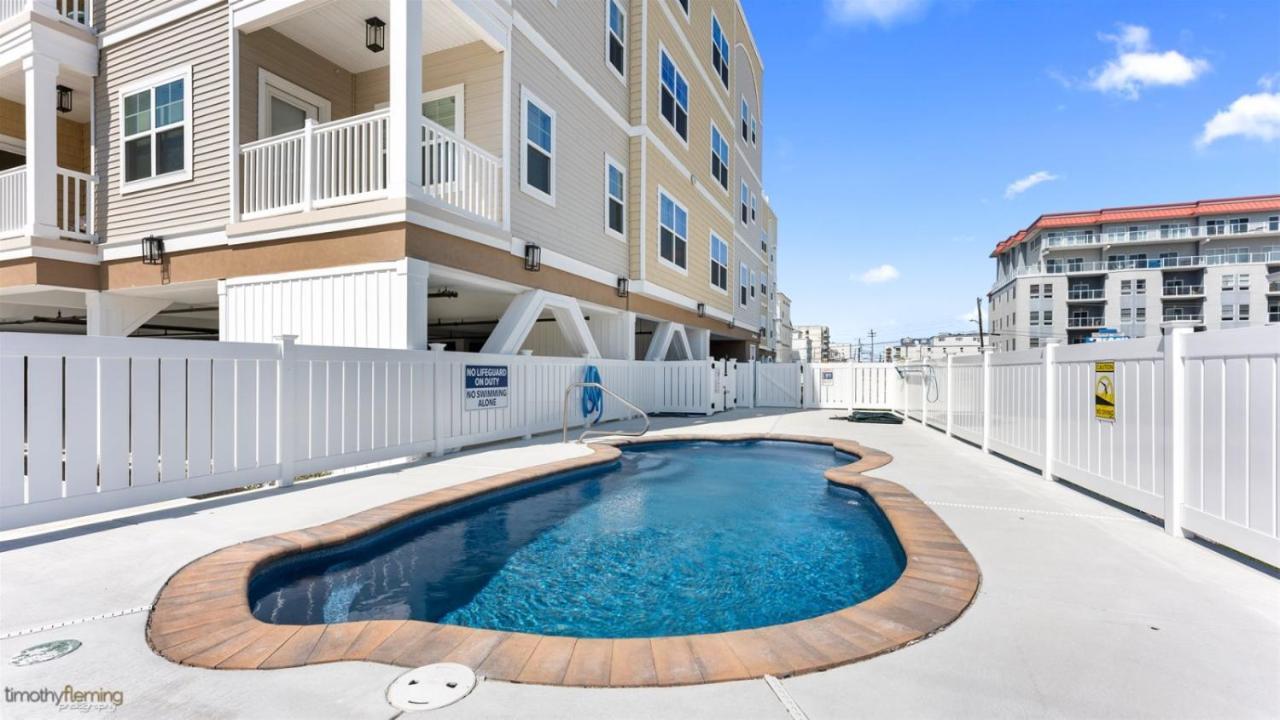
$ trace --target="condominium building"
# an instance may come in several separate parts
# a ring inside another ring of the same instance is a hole
[[[737,0],[92,0],[17,0],[0,8],[0,221],[0,329],[262,341],[293,334],[299,343],[476,351],[659,359],[772,353],[778,226],[763,187],[762,60]]]
[[[1280,322],[1280,284],[1267,279],[1280,269],[1280,194],[1041,215],[1034,223],[1001,242],[991,254],[996,261],[996,280],[988,295],[992,343],[997,349],[1012,350],[1039,347],[1049,337],[1076,344],[1100,337],[1139,337],[1158,334],[1162,325],[1175,324],[1201,329],[1226,328]]]
[[[793,339],[793,347],[802,363],[830,361],[830,331],[828,326],[822,325],[802,325],[794,328]]]
[[[798,358],[793,346],[794,341],[793,337],[794,329],[791,318],[791,300],[785,293],[777,292],[775,301],[773,318],[776,361],[781,362],[794,362]]]
[[[934,336],[919,338],[902,338],[897,345],[885,348],[885,360],[892,362],[921,362],[944,359],[949,356],[980,353],[982,340],[978,333],[961,332],[963,333],[940,333]]]

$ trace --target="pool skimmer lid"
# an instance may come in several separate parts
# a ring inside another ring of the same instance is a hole
[[[411,670],[399,676],[389,687],[387,693],[388,702],[398,709],[410,711],[437,709],[453,704],[467,695],[474,689],[477,679],[472,669],[458,663],[436,663]]]

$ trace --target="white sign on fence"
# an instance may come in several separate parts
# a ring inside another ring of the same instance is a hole
[[[509,407],[509,365],[466,365],[464,373],[464,406],[466,410],[483,410]]]

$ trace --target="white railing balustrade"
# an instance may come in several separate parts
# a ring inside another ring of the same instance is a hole
[[[312,158],[314,177],[314,206],[334,205],[373,199],[384,195],[387,187],[387,165],[388,137],[387,133],[388,111],[382,110],[315,126],[312,137],[314,151]]]
[[[302,210],[305,198],[303,186],[305,148],[303,139],[304,131],[300,130],[243,146],[241,151],[243,192],[242,201],[242,215],[246,218]]]
[[[433,121],[423,118],[421,159],[423,170],[423,188],[427,195],[443,203],[492,222],[499,222],[501,217],[500,197],[501,163],[500,159],[467,142]]]
[[[1067,327],[1072,328],[1078,328],[1099,327],[1103,324],[1104,320],[1101,316],[1096,316],[1092,317],[1074,317],[1068,318]]]
[[[1163,296],[1168,297],[1198,295],[1204,294],[1204,285],[1167,285],[1163,287]]]
[[[56,0],[55,7],[60,17],[69,21],[83,26],[87,28],[92,26],[91,17],[93,0]]]
[[[27,0],[0,0],[0,21],[6,20],[22,12],[27,9],[28,4]]]
[[[1264,235],[1280,233],[1280,224],[1268,220],[1250,223],[1231,222],[1224,225],[1210,225],[1190,226],[1170,225],[1163,227],[1149,227],[1133,230],[1124,229],[1101,232],[1086,231],[1061,234],[1053,232],[1044,235],[1046,247],[1061,247],[1120,244],[1134,242],[1176,241],[1217,237],[1238,237]]]
[[[1197,313],[1183,312],[1185,313],[1167,313],[1162,316],[1163,322],[1203,322],[1203,313]]]
[[[5,171],[0,173],[0,234],[12,234],[19,233],[26,227],[26,182],[25,165]]]
[[[1068,290],[1068,300],[1090,300],[1103,299],[1105,295],[1105,289],[1097,288],[1099,289],[1072,289]]]
[[[87,241],[96,240],[93,227],[95,178],[88,174],[59,168],[57,175],[57,226],[64,237]]]
[[[0,22],[24,12],[35,10],[39,6],[39,12],[46,15],[52,15],[87,29],[92,27],[92,0],[0,0]]]

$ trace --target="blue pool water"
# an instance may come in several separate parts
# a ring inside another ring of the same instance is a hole
[[[757,442],[675,442],[627,448],[616,465],[562,475],[409,520],[350,544],[288,558],[260,572],[249,586],[253,615],[266,622],[309,624],[374,619],[415,619],[499,630],[583,637],[616,638],[706,633],[772,625],[816,616],[863,601],[894,583],[906,562],[894,533],[877,506],[865,493],[828,485],[822,471],[852,460],[826,446],[761,441]]]

